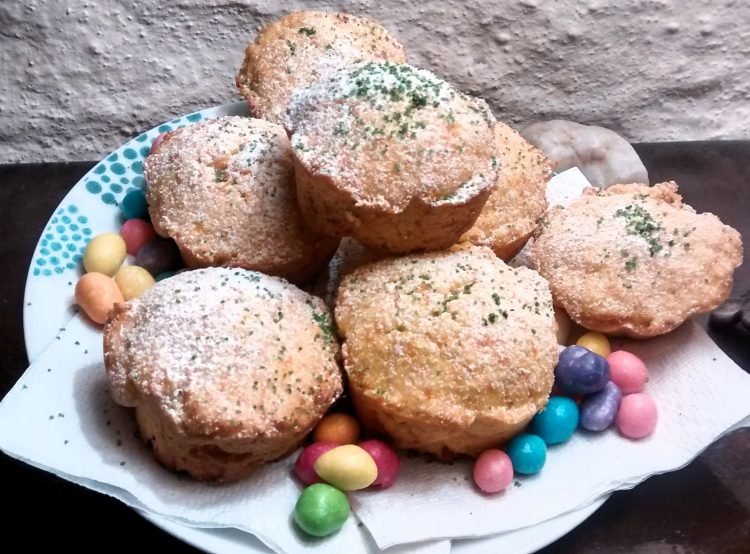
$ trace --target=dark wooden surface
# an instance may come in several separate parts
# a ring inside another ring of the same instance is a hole
[[[546,553],[750,553],[750,430],[744,429],[725,437],[707,449],[697,460],[678,472],[654,477],[630,491],[615,493],[598,512],[571,533],[542,551]],[[80,551],[109,548],[170,552],[190,552],[191,548],[151,525],[121,503],[20,463],[0,454],[0,497],[5,508],[2,532],[3,545],[22,545],[25,550],[47,549],[50,540],[59,548]],[[88,163],[0,166],[0,265],[4,272],[0,284],[0,397],[4,396],[27,367],[22,328],[22,301],[26,272],[38,238],[51,212],[70,188],[93,165]],[[653,181],[676,179],[687,202],[700,211],[711,211],[742,232],[746,242],[750,239],[750,141],[734,142],[646,144],[636,145]],[[741,332],[709,329],[716,342],[746,370],[750,369],[750,336]],[[735,292],[750,289],[750,265],[746,263],[736,274]]]

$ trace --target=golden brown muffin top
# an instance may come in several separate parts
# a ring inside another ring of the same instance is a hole
[[[328,309],[320,299],[309,295],[283,280],[240,269],[210,268],[182,273],[158,283],[141,297],[120,305],[105,327],[105,360],[113,398],[124,406],[136,406],[145,398],[157,401],[162,415],[184,435],[192,437],[245,439],[303,430],[310,426],[342,391],[339,369],[335,359],[338,349]]]
[[[742,244],[740,234],[710,213],[698,214],[689,206],[683,204],[675,183],[667,182],[650,187],[643,185],[615,185],[605,190],[589,189],[568,207],[551,210],[537,231],[537,236],[531,248],[532,261],[543,276],[549,280],[555,301],[576,321],[586,327],[603,332],[640,337],[653,336],[671,331],[692,314],[709,311],[721,303],[731,291],[733,271],[742,263]]]
[[[462,94],[430,72],[405,64],[366,62],[337,71],[308,88],[296,91],[287,114],[286,126],[292,137],[294,155],[312,174],[329,176],[336,187],[347,192],[358,206],[368,206],[387,213],[400,213],[415,198],[428,205],[463,204],[495,184],[496,164],[493,129],[495,121],[485,101]]]
[[[486,247],[467,246],[448,251],[385,260],[361,267],[344,277],[338,293],[335,311],[337,325],[344,341],[343,349],[347,373],[352,384],[365,395],[380,397],[385,406],[395,407],[400,413],[421,414],[429,418],[440,418],[452,424],[469,425],[478,417],[503,418],[512,421],[530,417],[545,404],[552,384],[557,347],[551,295],[545,281],[534,271],[527,268],[510,269]]]
[[[495,129],[495,136],[499,166],[497,185],[487,201],[473,227],[463,235],[461,240],[478,245],[490,246],[498,257],[507,261],[517,254],[538,224],[547,207],[546,196],[546,186],[551,176],[551,168],[549,160],[536,148],[528,142],[516,131],[502,122],[497,122]]]
[[[201,265],[229,265],[286,275],[285,271],[293,272],[306,261],[320,239],[304,224],[296,200],[293,163],[290,144],[283,128],[263,120],[231,116],[203,122],[176,130],[167,136],[156,152],[146,158],[145,169],[150,214],[155,227],[160,234],[171,237]]]
[[[294,90],[309,85],[336,69],[363,61],[387,60],[401,63],[406,61],[402,46],[382,27],[376,22],[346,14],[314,11],[301,11],[292,13],[264,27],[253,42],[247,46],[244,62],[238,73],[236,83],[242,95],[247,98],[253,115],[278,123],[283,123],[285,111]]]

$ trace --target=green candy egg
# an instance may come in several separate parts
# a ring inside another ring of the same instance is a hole
[[[294,512],[294,520],[301,529],[311,535],[318,537],[325,537],[338,531],[343,525],[349,514],[350,508],[347,496],[339,490],[327,484],[319,483],[305,488],[296,504]]]

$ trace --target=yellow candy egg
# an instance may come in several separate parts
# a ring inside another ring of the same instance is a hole
[[[588,332],[583,335],[577,340],[576,344],[589,350],[603,357],[607,357],[611,352],[611,346],[606,336],[598,332]]]
[[[93,321],[99,324],[105,323],[108,314],[116,302],[124,302],[123,296],[114,280],[106,275],[100,273],[92,272],[84,275],[80,278],[76,285],[75,294],[76,301],[85,314]]]
[[[95,236],[88,244],[84,252],[83,260],[84,266],[87,272],[97,272],[111,277],[115,275],[125,259],[126,253],[126,244],[122,237],[117,233],[106,233]]]
[[[129,300],[140,296],[154,285],[155,281],[151,274],[144,268],[137,266],[127,266],[120,269],[116,274],[114,279],[122,294],[125,300]]]
[[[332,449],[320,456],[314,464],[315,471],[321,479],[342,490],[349,491],[364,489],[373,483],[377,477],[377,466],[371,455],[361,447],[351,444],[347,444]]]

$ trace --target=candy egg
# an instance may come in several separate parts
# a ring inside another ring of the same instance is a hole
[[[596,353],[605,358],[610,354],[611,350],[610,344],[606,336],[598,332],[588,332],[583,335],[577,340],[576,344]]]
[[[566,394],[590,394],[602,389],[609,380],[609,367],[605,358],[583,347],[575,345],[566,348],[560,353],[557,365],[554,371],[555,375],[555,383],[560,390]]]
[[[154,285],[155,281],[151,274],[143,268],[138,266],[128,266],[120,269],[115,276],[114,279],[122,294],[125,300],[129,300],[140,296]]]
[[[136,265],[143,267],[153,275],[155,276],[167,271],[176,269],[180,264],[180,256],[179,251],[175,243],[171,239],[156,238],[143,246],[138,252],[136,259]]]
[[[322,418],[314,430],[313,439],[317,442],[331,442],[337,444],[351,444],[356,443],[359,436],[360,428],[358,421],[350,415],[343,413],[332,413]]]
[[[486,493],[496,493],[506,489],[512,481],[514,475],[512,462],[509,456],[500,450],[494,449],[490,449],[481,453],[474,463],[473,474],[474,481],[478,488]]]
[[[508,455],[511,460],[514,471],[521,474],[529,475],[538,473],[543,467],[546,461],[546,446],[544,441],[539,436],[531,434],[522,434],[513,438],[509,443],[506,449]]]
[[[177,273],[174,271],[166,271],[161,273],[160,273],[155,277],[155,281],[158,282],[171,277],[175,275]]]
[[[607,358],[610,368],[610,377],[611,381],[618,385],[623,394],[632,394],[643,390],[648,379],[648,372],[645,363],[635,355],[629,352],[620,350],[611,353]]]
[[[533,418],[531,426],[533,432],[542,438],[547,445],[552,445],[562,443],[570,439],[574,433],[578,425],[579,419],[579,410],[577,404],[570,398],[559,396],[552,396],[549,400],[545,408],[541,411]]]
[[[133,189],[124,196],[120,203],[120,210],[123,216],[127,220],[138,218],[145,219],[149,218],[148,206],[145,194],[140,189]]]
[[[122,264],[126,256],[126,244],[122,237],[116,233],[105,233],[96,236],[89,242],[84,251],[83,262],[85,268],[87,272],[97,272],[111,277],[115,274]]]
[[[623,435],[632,439],[639,439],[651,434],[655,427],[658,420],[658,413],[656,405],[651,397],[645,393],[636,393],[623,397],[619,410],[617,414],[616,421],[618,428]]]
[[[99,324],[105,323],[109,312],[117,302],[124,302],[123,296],[114,280],[106,275],[100,273],[93,272],[84,274],[78,281],[75,288],[75,298],[77,303],[87,316],[93,321]]]
[[[315,471],[323,480],[340,489],[347,491],[364,489],[372,484],[377,479],[377,466],[371,455],[357,445],[347,444],[332,449],[320,456],[314,464]]]
[[[591,431],[602,431],[610,427],[616,418],[622,398],[622,394],[619,388],[614,382],[609,381],[602,390],[585,397],[582,402],[580,407],[581,415],[580,421],[583,428]]]
[[[350,509],[349,502],[345,494],[332,486],[322,483],[318,483],[307,487],[302,493],[295,506],[294,513],[294,520],[302,530],[311,535],[318,537],[324,537],[335,533],[342,527],[348,516]]]
[[[373,439],[361,442],[360,441],[359,446],[371,455],[377,467],[377,476],[372,485],[385,489],[391,486],[395,481],[398,475],[400,468],[400,461],[395,450],[383,441],[376,439]]]
[[[150,148],[149,155],[156,153],[159,149],[159,147],[162,142],[168,133],[169,132],[163,132],[156,136],[156,137],[152,143]]]
[[[123,224],[120,230],[120,235],[125,242],[127,253],[135,256],[142,247],[156,237],[155,230],[151,224],[141,219],[130,219]]]
[[[316,442],[304,448],[295,462],[294,471],[299,480],[308,485],[320,482],[320,478],[315,471],[314,464],[321,455],[338,446],[333,443]]]

